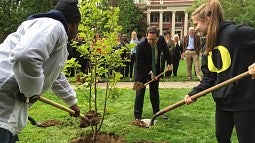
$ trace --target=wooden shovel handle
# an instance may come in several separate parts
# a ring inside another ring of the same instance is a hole
[[[158,78],[168,71],[169,70],[166,70],[164,71],[155,77],[155,78],[159,79]],[[154,81],[155,81],[155,79],[151,79],[151,80],[144,84],[144,86],[146,86],[150,83]]]
[[[212,87],[191,96],[191,99],[194,100],[209,93],[222,87],[234,82],[243,78],[249,75],[249,72],[247,71],[234,77],[229,79],[214,86],[212,86]],[[185,104],[184,98],[183,100],[178,101],[178,102],[163,109],[158,112],[152,117],[151,121],[151,125],[153,125],[154,120],[159,116],[167,112],[176,108]]]
[[[45,103],[57,108],[67,112],[74,115],[75,113],[76,112],[72,110],[67,107],[64,106],[60,104],[50,100],[44,97],[40,96],[38,100],[39,100]],[[86,118],[84,117],[80,115],[79,114],[79,118],[83,119],[83,120]]]

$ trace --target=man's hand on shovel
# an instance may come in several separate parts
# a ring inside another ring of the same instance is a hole
[[[158,80],[158,77],[154,75],[152,71],[150,71],[149,74],[151,76],[151,80],[155,81]]]
[[[41,95],[37,95],[30,97],[26,97],[23,93],[19,92],[17,93],[19,94],[17,94],[19,98],[22,102],[29,103],[35,103],[37,101],[44,97],[39,96]],[[69,112],[69,115],[73,117],[79,117],[80,115],[80,109],[77,104],[74,105],[69,107],[69,109],[72,109],[69,111],[73,111],[74,112]]]
[[[76,104],[68,108],[62,105],[52,101],[44,97],[40,96],[41,97],[37,100],[39,100],[45,103],[57,108],[67,112],[72,116],[79,117],[81,119],[80,124],[82,124],[82,128],[88,127],[90,125],[89,123],[89,119],[85,116],[80,115],[80,110],[78,106]]]
[[[68,107],[75,112],[73,113],[75,114],[69,113],[69,115],[75,117],[79,117],[80,113],[80,109],[76,103],[75,105]]]
[[[255,63],[254,63],[248,67],[248,71],[252,78],[253,79],[255,79]]]
[[[152,71],[151,70],[149,74],[151,75],[151,79],[154,81],[158,80],[158,78],[160,78],[164,73],[168,71],[172,71],[172,64],[168,64],[167,67],[167,69],[163,72],[160,74],[156,76],[154,75]]]
[[[167,71],[172,71],[172,64],[169,65],[168,63],[167,67]]]
[[[156,76],[154,76],[152,72],[148,74],[152,75],[151,76],[151,80],[146,83],[139,82],[135,82],[133,86],[134,91],[135,90],[139,90],[145,87],[150,83],[159,79],[164,73],[168,71],[168,68],[167,69],[167,70],[163,71],[163,72]],[[171,68],[171,66],[169,66],[170,70]]]

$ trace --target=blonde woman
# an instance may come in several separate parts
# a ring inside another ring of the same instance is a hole
[[[192,91],[184,98],[187,105],[194,101],[189,97],[199,92],[204,90],[244,72],[249,68],[250,73],[254,78],[255,58],[255,29],[250,27],[237,25],[235,23],[224,21],[223,16],[223,10],[218,0],[210,0],[209,2],[202,5],[192,14],[192,19],[197,31],[201,34],[206,37],[206,41],[202,61],[202,69],[204,76],[198,86],[194,87]],[[255,143],[255,81],[248,77],[240,80],[232,84],[223,87],[213,92],[213,97],[216,104],[216,111],[215,115],[216,125],[216,138],[219,143],[230,143],[231,135],[234,127],[235,127],[239,143]]]
[[[177,74],[177,73],[179,65],[180,59],[183,59],[182,55],[183,51],[183,47],[181,41],[179,39],[179,35],[177,34],[176,33],[173,37],[174,46],[173,51],[173,74],[176,78]]]
[[[130,54],[131,58],[130,56],[131,61],[130,64],[130,69],[129,67],[130,71],[129,73],[130,75],[130,81],[132,81],[133,77],[133,71],[136,58],[136,49],[137,45],[139,42],[138,38],[137,37],[137,32],[133,31],[131,34],[131,37],[130,44],[134,43],[135,45],[131,50],[131,56]]]

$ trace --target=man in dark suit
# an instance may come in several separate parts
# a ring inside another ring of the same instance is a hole
[[[158,90],[159,84],[159,79],[156,79],[155,75],[161,74],[160,73],[160,53],[163,52],[167,59],[167,65],[168,63],[167,69],[171,71],[171,67],[170,65],[172,62],[169,51],[167,47],[167,45],[163,36],[159,36],[159,30],[156,26],[152,26],[147,28],[146,38],[145,38],[137,45],[136,54],[135,78],[135,82],[140,82],[145,83],[150,80],[154,78],[155,80],[156,81],[150,83],[149,85],[150,91],[150,99],[153,110],[153,114],[157,113],[159,110],[159,94]],[[134,108],[134,114],[135,118],[138,123],[141,121],[143,108],[144,99],[145,91],[145,87],[141,89],[136,91],[136,96]],[[167,119],[166,115],[164,118]],[[136,125],[138,124],[133,124]]]

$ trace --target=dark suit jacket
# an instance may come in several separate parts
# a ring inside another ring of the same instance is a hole
[[[174,51],[173,49],[174,53],[174,59],[176,60],[180,60],[181,59],[181,55],[183,51],[183,46],[181,42],[178,42],[174,47]]]
[[[149,73],[152,69],[152,50],[150,45],[148,42],[147,38],[146,38],[140,42],[137,46],[136,53],[136,60],[135,77],[135,81],[140,81],[140,82],[145,80],[149,74]],[[160,53],[163,52],[166,57],[168,65],[172,63],[172,61],[167,45],[163,36],[159,36],[159,38],[157,42],[158,53],[157,56],[156,73],[157,75],[160,74]]]
[[[201,44],[200,37],[199,36],[195,34],[194,39],[194,49],[198,54],[200,52],[201,48]],[[188,35],[184,37],[183,46],[183,50],[185,53],[187,46],[188,48],[189,39],[189,35]]]

